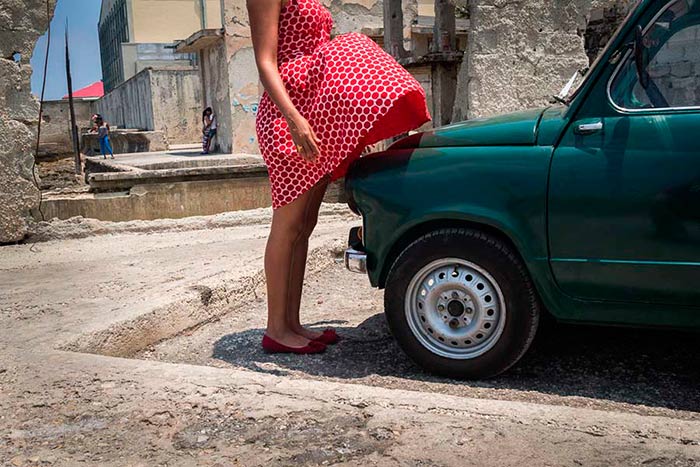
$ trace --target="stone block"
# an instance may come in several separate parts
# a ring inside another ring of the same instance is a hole
[[[168,142],[164,132],[160,131],[140,131],[114,130],[110,132],[110,142],[115,154],[122,154],[142,152],[149,152],[164,151],[168,149]],[[81,141],[81,152],[89,156],[100,155],[100,148],[97,134],[89,134],[82,134]]]
[[[38,117],[38,104],[31,94],[30,85],[31,69],[29,62],[35,43],[50,21],[55,5],[55,0],[50,1],[48,15],[45,0],[5,0],[0,3],[0,243],[11,242],[21,240],[26,234],[30,211],[38,205],[39,193],[32,174],[35,127]],[[17,54],[18,61],[14,60],[13,54]]]
[[[458,90],[452,120],[485,116],[547,104],[552,94],[557,94],[575,70],[585,68],[590,62],[586,47],[596,48],[594,54],[603,46],[610,31],[622,20],[630,2],[623,0],[575,0],[567,3],[550,0],[522,1],[504,0],[476,0],[470,3],[470,19],[469,44],[458,78]],[[591,18],[604,24],[593,34],[585,34]],[[612,9],[615,13],[611,16],[607,11]]]
[[[12,242],[20,240],[24,237],[27,231],[27,224],[30,210],[37,206],[39,198],[39,192],[33,182],[32,170],[33,160],[31,145],[34,138],[34,133],[31,128],[15,120],[6,120],[0,119],[0,243]]]

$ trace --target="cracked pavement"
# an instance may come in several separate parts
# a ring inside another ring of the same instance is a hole
[[[637,332],[564,327],[550,330],[515,370],[496,380],[466,383],[430,377],[419,371],[398,349],[387,332],[381,313],[381,291],[372,290],[364,277],[345,272],[336,259],[348,228],[358,221],[338,206],[326,206],[313,240],[303,315],[317,326],[336,325],[347,339],[321,357],[266,356],[256,346],[264,319],[264,289],[260,273],[269,212],[124,225],[84,222],[41,226],[44,242],[3,247],[0,256],[0,352],[0,457],[3,465],[113,466],[196,465],[384,465],[428,466],[467,465],[599,465],[692,466],[700,464],[700,425],[696,336],[658,331]]]

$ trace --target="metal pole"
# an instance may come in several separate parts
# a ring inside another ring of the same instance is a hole
[[[68,23],[68,19],[66,19],[65,32],[65,53],[66,71],[68,94],[69,105],[71,125],[71,131],[73,142],[75,158],[75,173],[79,175],[82,173],[80,154],[79,137],[75,114],[73,98],[72,81],[70,66],[69,44]]]
[[[199,0],[200,5],[201,23],[201,29],[206,29],[207,27],[207,8],[206,1],[208,0]]]

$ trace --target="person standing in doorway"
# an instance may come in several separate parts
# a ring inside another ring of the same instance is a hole
[[[207,107],[204,111],[202,116],[203,130],[203,143],[202,154],[209,154],[211,148],[211,144],[213,139],[216,135],[217,131],[217,123],[216,116],[213,111],[211,107]]]

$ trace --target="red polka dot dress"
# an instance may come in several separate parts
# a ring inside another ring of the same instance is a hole
[[[329,40],[333,22],[330,12],[317,0],[289,0],[279,15],[278,68],[291,100],[302,116],[307,119],[321,142],[319,148],[321,153],[316,163],[308,163],[298,154],[285,119],[266,93],[262,96],[256,119],[256,131],[261,151],[269,172],[274,209],[289,204],[329,174],[333,180],[344,176],[350,163],[359,156],[366,146],[415,128],[430,120],[423,89],[417,81],[387,53],[368,37],[357,33],[344,34]]]

